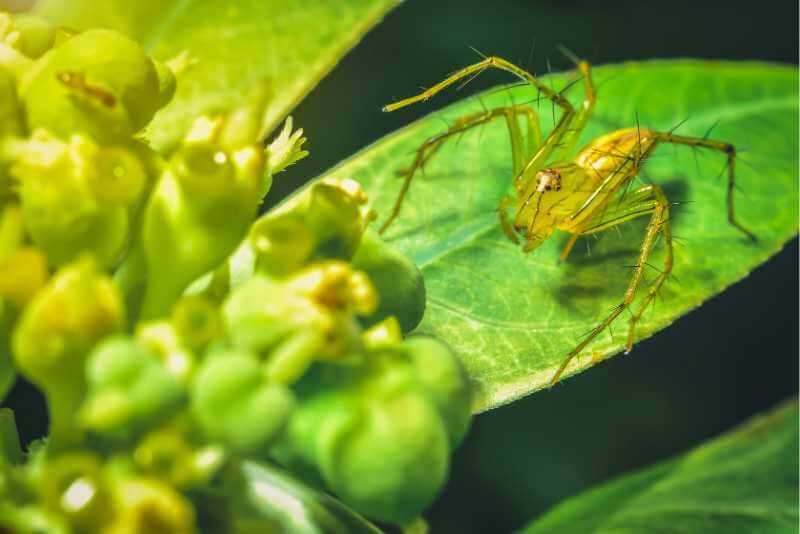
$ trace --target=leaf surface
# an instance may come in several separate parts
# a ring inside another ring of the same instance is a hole
[[[267,114],[268,131],[272,131],[289,112],[360,38],[400,0],[350,0],[299,2],[291,0],[236,0],[221,2],[209,0],[42,0],[38,12],[71,28],[107,27],[126,32],[141,42],[153,56],[161,60],[168,60],[185,51],[192,64],[178,79],[178,89],[174,100],[156,116],[148,134],[155,148],[165,152],[175,146],[193,119],[202,114],[230,109],[242,101],[256,83],[268,83],[272,96]]]
[[[797,400],[793,399],[767,414],[758,416],[730,432],[698,447],[682,456],[618,479],[565,501],[528,526],[523,532],[527,534],[558,532],[584,533],[693,532],[734,534],[743,533],[789,533],[798,531],[798,415]]]
[[[379,529],[337,500],[323,493],[305,485],[279,470],[266,464],[249,461],[241,465],[241,486],[234,493],[240,507],[235,515],[237,522],[235,532],[275,532],[297,534],[381,534]]]
[[[383,237],[413,259],[422,270],[428,293],[427,310],[418,331],[438,336],[451,344],[465,363],[475,387],[475,411],[484,411],[546,387],[567,353],[622,299],[647,221],[645,217],[579,241],[566,263],[557,260],[568,236],[558,232],[534,252],[525,254],[502,234],[495,210],[502,195],[512,192],[510,148],[506,126],[502,120],[464,134],[458,141],[446,143],[413,182],[399,218]],[[639,323],[637,340],[652,335],[738,280],[775,253],[798,232],[798,70],[773,64],[676,60],[611,65],[594,69],[599,92],[596,113],[581,136],[579,146],[606,132],[635,125],[637,116],[642,127],[668,131],[687,119],[676,132],[688,136],[703,136],[714,126],[712,138],[732,142],[738,149],[736,207],[739,220],[758,235],[759,242],[751,243],[726,222],[724,154],[675,146],[660,146],[641,173],[641,183],[658,182],[675,205],[671,219],[676,238],[674,277],[666,283],[660,298]],[[364,185],[381,222],[389,212],[402,183],[396,172],[412,163],[415,149],[427,138],[442,131],[458,117],[486,108],[528,102],[539,108],[543,130],[548,131],[558,116],[547,100],[536,102],[537,93],[525,85],[491,91],[457,103],[390,135],[333,169],[328,176],[353,178]],[[621,351],[628,331],[625,314],[569,365],[565,377],[579,372]],[[651,281],[663,264],[663,246],[658,246],[645,276]],[[549,78],[555,88],[561,88],[575,75],[563,74]],[[582,98],[580,83],[566,93],[575,104]]]

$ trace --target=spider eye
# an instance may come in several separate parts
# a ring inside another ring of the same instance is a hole
[[[538,179],[536,190],[540,192],[544,192],[554,190],[559,191],[561,188],[561,177],[558,171],[554,169],[546,169],[537,173],[537,181]]]

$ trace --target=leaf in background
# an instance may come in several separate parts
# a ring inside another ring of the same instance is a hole
[[[16,376],[15,370],[11,361],[10,351],[4,349],[3,344],[5,344],[4,340],[0,339],[0,401],[2,401],[10,390],[15,382]]]
[[[361,37],[385,15],[400,0],[350,0],[299,2],[292,0],[102,0],[41,0],[37,12],[72,28],[108,27],[126,32],[138,39],[154,57],[166,61],[186,50],[194,64],[178,78],[178,90],[172,103],[157,114],[148,132],[154,147],[163,152],[173,147],[194,118],[205,113],[230,109],[242,100],[256,84],[266,80],[272,92],[267,121],[270,132]]]
[[[235,515],[237,519],[236,532],[276,532],[296,534],[380,534],[380,530],[338,501],[328,495],[304,485],[283,472],[267,465],[250,461],[242,464],[241,469],[244,484],[238,491],[241,509]]]
[[[593,238],[582,239],[566,263],[556,260],[567,235],[556,236],[527,256],[500,231],[495,209],[500,198],[512,189],[509,142],[503,121],[497,121],[480,131],[469,132],[458,141],[445,144],[412,184],[400,216],[384,237],[412,258],[423,271],[428,295],[426,314],[418,331],[438,336],[451,344],[464,361],[475,385],[475,411],[484,411],[545,387],[566,354],[622,298],[643,233],[646,220],[632,222]],[[605,132],[634,125],[636,112],[643,127],[666,130],[689,118],[677,133],[701,137],[718,121],[712,137],[732,142],[742,151],[737,168],[736,206],[739,219],[759,236],[759,243],[751,243],[726,223],[724,154],[663,145],[646,165],[642,179],[661,184],[670,200],[688,203],[673,210],[673,232],[677,236],[674,278],[665,285],[662,296],[638,324],[638,338],[648,337],[744,276],[775,253],[798,231],[798,70],[770,64],[680,60],[622,64],[597,68],[598,100],[596,113],[580,141],[585,142]],[[409,164],[418,145],[463,114],[510,103],[534,102],[537,94],[525,86],[487,92],[480,99],[465,100],[387,137],[332,170],[328,175],[352,178],[364,184],[375,209],[385,218],[402,183],[395,172]],[[577,373],[622,350],[628,325],[622,317],[572,362],[565,375]],[[539,103],[543,126],[549,129],[554,119],[549,102]],[[649,262],[659,269],[663,252],[660,246]],[[558,89],[570,76],[562,74],[549,79]],[[581,93],[578,86],[569,95],[576,103]]]
[[[560,532],[585,533],[693,532],[734,534],[739,533],[797,533],[798,515],[798,415],[797,399],[793,399],[767,414],[758,416],[730,432],[696,448],[685,455],[613,481],[564,502],[527,527],[524,532],[528,534]]]
[[[21,462],[23,456],[20,444],[20,441],[13,411],[8,408],[0,408],[0,470],[6,464],[14,465]],[[0,475],[0,480],[2,479],[2,475]]]
[[[10,340],[10,335],[7,318],[3,315],[8,313],[8,305],[0,301],[0,401],[3,401],[10,390],[13,386],[16,379],[16,373],[11,359]]]

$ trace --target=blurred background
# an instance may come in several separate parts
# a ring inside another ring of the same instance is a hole
[[[455,456],[449,485],[427,515],[434,533],[509,532],[566,498],[607,480],[683,452],[798,392],[798,247],[795,239],[779,254],[748,277],[654,337],[637,345],[630,356],[614,358],[552,389],[477,417],[468,437]],[[292,114],[309,135],[311,155],[277,179],[269,198],[270,205],[315,176],[384,135],[429,112],[508,78],[484,74],[460,93],[450,91],[428,105],[393,114],[380,114],[380,106],[440,80],[447,73],[476,60],[474,49],[512,59],[538,73],[569,68],[569,62],[555,50],[561,43],[596,64],[642,59],[683,57],[771,61],[798,65],[798,4],[796,0],[762,0],[758,2],[672,0],[668,2],[556,0],[408,0],[395,10],[338,65]],[[18,384],[6,404],[15,409],[26,441],[42,433],[45,427],[42,401],[31,389]]]

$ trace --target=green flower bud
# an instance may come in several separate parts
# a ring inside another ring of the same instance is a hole
[[[314,235],[310,231],[306,225],[304,217],[298,213],[289,211],[265,216],[256,221],[252,226],[249,237],[251,246],[257,255],[256,269],[271,276],[285,276],[300,269],[309,262],[316,247]]]
[[[404,333],[410,332],[419,324],[423,317],[425,306],[425,286],[421,272],[411,260],[382,241],[376,232],[367,229],[352,262],[354,267],[365,272],[375,286],[379,296],[379,307],[374,313],[362,319],[363,324],[371,326],[390,316],[396,316]]]
[[[171,323],[166,321],[160,321],[146,323],[139,325],[136,331],[136,338],[148,347],[149,351],[161,360],[166,370],[181,384],[187,385],[195,368],[196,357],[189,347],[185,345],[180,335]]]
[[[175,74],[168,64],[155,60],[153,60],[158,79],[159,87],[159,108],[167,105],[174,96],[177,86]]]
[[[158,75],[153,63],[137,43],[117,31],[90,30],[72,37],[43,55],[26,73],[20,84],[20,93],[31,129],[42,127],[65,139],[80,131],[102,142],[117,142],[127,140],[149,123],[160,104]]]
[[[0,42],[0,70],[3,70],[10,74],[14,80],[19,80],[34,66],[34,61],[27,57],[21,52],[4,42]]]
[[[50,49],[54,44],[58,27],[46,20],[29,14],[12,15],[5,13],[0,13],[0,41],[18,50],[29,58],[38,58]]]
[[[70,442],[80,437],[80,432],[75,422],[75,412],[85,391],[84,363],[94,344],[107,335],[121,331],[125,321],[122,299],[112,281],[98,271],[93,261],[85,257],[62,268],[28,305],[19,319],[12,338],[13,355],[17,368],[32,382],[41,388],[47,397],[51,421],[51,436],[54,443]]]
[[[191,413],[209,439],[219,442],[233,451],[243,453],[264,452],[266,447],[282,430],[294,405],[293,395],[285,386],[271,383],[265,378],[259,361],[253,355],[239,351],[226,351],[209,356],[195,375],[192,386]]]
[[[14,204],[7,204],[0,212],[0,260],[4,260],[8,258],[25,244],[25,235],[24,222],[22,212],[18,205]]]
[[[17,95],[16,82],[13,77],[7,70],[0,66],[0,139],[6,136],[19,136],[23,135],[24,127],[20,104]],[[0,199],[3,195],[3,178],[0,178]],[[0,167],[0,176],[3,176],[3,171]]]
[[[291,366],[298,369],[296,374],[302,374],[324,344],[324,338],[333,328],[333,321],[323,310],[307,299],[291,295],[280,282],[257,274],[233,292],[223,305],[223,316],[226,332],[234,346],[264,356],[287,342],[293,347],[297,345],[291,341],[299,331],[308,348],[297,352],[296,365]],[[306,331],[311,338],[305,338]]]
[[[28,246],[24,246],[25,238],[23,217],[20,208],[13,204],[8,204],[0,214],[0,300],[4,299],[8,302],[13,304],[19,309],[25,306],[46,283],[49,275],[45,257],[38,249]]]
[[[38,534],[42,533],[53,534],[73,534],[73,530],[64,517],[40,506],[21,506],[14,504],[0,503],[0,531],[16,534]]]
[[[19,183],[19,193],[27,230],[33,240],[47,255],[53,265],[63,265],[85,251],[92,252],[101,264],[109,267],[117,260],[129,237],[130,215],[129,206],[138,200],[147,183],[147,173],[134,152],[122,147],[99,147],[86,137],[74,136],[66,144],[43,131],[37,131],[30,140],[16,143],[17,160],[11,170]]]
[[[471,419],[471,391],[468,378],[462,363],[447,345],[435,338],[423,336],[414,336],[403,342],[402,349],[411,357],[417,377],[432,398],[448,432],[452,449],[456,448],[467,432]]]
[[[70,525],[78,532],[97,532],[107,525],[113,516],[112,499],[109,482],[105,477],[100,457],[87,452],[65,453],[47,461],[42,472],[41,479],[37,484],[41,500],[46,508],[66,518]]]
[[[181,148],[175,153],[168,168],[161,177],[149,200],[144,217],[143,236],[147,262],[147,271],[151,273],[143,304],[142,315],[148,318],[163,317],[170,313],[173,305],[191,282],[217,267],[240,243],[260,203],[265,160],[264,152],[257,143],[228,151],[219,144],[220,133],[226,121],[220,119],[200,118],[196,121]]]
[[[184,396],[183,389],[158,358],[151,353],[143,343],[126,336],[114,336],[97,345],[87,360],[86,373],[88,388],[86,399],[80,409],[79,417],[84,427],[110,437],[128,439],[154,422],[169,415],[182,400]]]
[[[362,333],[362,339],[366,348],[373,350],[388,346],[393,346],[401,343],[403,339],[400,324],[394,316],[390,316],[371,327]]]
[[[263,251],[267,253],[263,259],[259,258],[259,266],[265,268],[267,272],[279,273],[301,260],[336,259],[349,260],[358,248],[364,228],[369,219],[369,214],[362,209],[367,200],[359,184],[351,180],[329,180],[315,183],[254,224],[252,240],[256,253]],[[306,230],[296,232],[300,234],[301,246],[300,250],[292,254],[299,256],[290,261],[278,259],[273,247],[287,248],[283,242],[288,237],[273,229],[277,225],[292,224],[295,228],[299,219]],[[307,254],[309,234],[313,243],[313,250]],[[271,223],[272,219],[278,219],[277,223]]]
[[[133,454],[134,463],[141,471],[149,476],[162,480],[179,489],[186,489],[207,483],[222,465],[226,457],[221,448],[212,446],[199,447],[187,439],[192,430],[183,418],[148,433],[136,447]]]
[[[217,308],[210,300],[198,295],[190,295],[184,297],[178,302],[173,311],[172,320],[175,330],[183,344],[195,351],[201,351],[221,332],[221,324]]]
[[[223,315],[228,336],[234,345],[264,356],[266,360],[266,373],[274,380],[284,383],[292,383],[301,376],[315,359],[342,360],[360,352],[361,345],[360,332],[355,321],[355,314],[371,313],[377,303],[375,293],[368,279],[361,273],[353,270],[344,262],[330,261],[317,263],[289,278],[277,280],[261,275],[256,275],[233,292],[223,306]]]
[[[47,281],[48,275],[46,259],[38,250],[32,247],[26,247],[17,250],[6,258],[0,258],[0,297],[5,298],[19,308],[23,308],[41,289]]]
[[[407,521],[419,515],[424,508],[432,502],[445,482],[449,463],[449,450],[447,438],[438,415],[425,398],[417,393],[410,392],[372,403],[357,427],[351,430],[350,435],[330,443],[331,449],[321,459],[321,471],[326,482],[335,493],[358,511],[381,520],[397,523]]]
[[[298,387],[300,402],[288,428],[285,450],[295,454],[301,463],[315,466],[330,489],[356,510],[374,518],[399,524],[416,516],[432,501],[445,481],[449,460],[448,437],[439,414],[425,393],[417,388],[413,370],[404,357],[388,354],[383,357],[370,360],[370,369],[360,371],[320,369],[302,380]]]
[[[194,509],[189,501],[179,493],[166,484],[151,478],[138,477],[117,482],[114,492],[116,509],[114,522],[105,529],[102,534],[194,534],[196,530]]]

